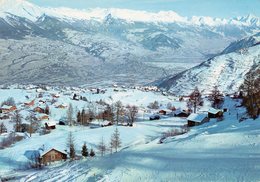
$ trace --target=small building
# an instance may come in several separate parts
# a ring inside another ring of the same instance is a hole
[[[167,112],[164,110],[160,110],[159,113],[161,115],[166,115]]]
[[[45,113],[45,109],[42,107],[38,106],[34,108],[34,112],[43,113]]]
[[[187,123],[189,127],[201,125],[202,124],[209,121],[209,119],[207,115],[208,114],[200,114],[192,113],[192,115],[191,113],[187,119]]]
[[[212,108],[211,107],[208,111],[208,118],[219,118],[223,116],[223,110]]]
[[[1,114],[0,112],[0,120],[5,120],[10,118],[11,117],[7,114]]]
[[[61,103],[63,104],[55,104],[55,108],[57,108],[64,109],[68,107],[67,104]]]
[[[16,110],[17,109],[16,106],[11,106],[3,105],[0,109],[0,113],[9,113]]]
[[[175,117],[188,117],[190,114],[184,110],[181,110],[179,109],[173,112]]]
[[[40,155],[40,159],[42,164],[47,165],[49,163],[57,161],[65,161],[67,158],[67,154],[64,150],[64,152],[55,148],[51,148],[51,149],[46,150],[41,153]]]
[[[45,122],[45,128],[49,130],[54,129],[56,129],[56,122],[54,121],[47,121],[49,122]]]
[[[49,120],[49,116],[46,114],[40,113],[36,115],[37,119],[40,120]]]
[[[33,100],[29,102],[25,102],[24,105],[24,106],[29,107],[30,107],[34,106],[35,102],[35,100]]]
[[[102,127],[112,126],[113,125],[111,121],[106,121],[108,120],[102,122],[104,123],[101,124],[101,128]]]

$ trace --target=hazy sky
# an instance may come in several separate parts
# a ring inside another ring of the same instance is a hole
[[[28,0],[41,6],[50,7],[67,7],[81,9],[85,9],[98,7],[103,8],[121,8],[141,10],[151,11],[170,10],[175,11],[181,15],[191,17],[189,16],[197,15],[217,17],[227,18],[237,16],[243,16],[249,14],[253,14],[260,17],[260,0]]]

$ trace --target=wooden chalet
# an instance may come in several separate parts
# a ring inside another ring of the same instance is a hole
[[[25,101],[24,106],[30,107],[34,106],[35,102],[35,100],[33,100],[29,102],[26,102]]]
[[[0,113],[9,113],[15,111],[17,109],[16,106],[11,106],[3,105],[0,109]]]
[[[223,110],[211,108],[208,110],[208,118],[219,118],[223,116]]]
[[[49,116],[46,114],[40,113],[36,115],[37,119],[40,120],[49,120]]]
[[[64,152],[60,150],[54,148],[50,148],[52,149],[47,150],[40,154],[40,160],[42,164],[46,165],[53,162],[60,161],[65,161],[67,158],[67,154],[64,150]]]
[[[209,121],[209,119],[207,115],[208,114],[200,114],[192,113],[192,115],[191,113],[187,119],[187,124],[189,127],[196,126],[200,125]]]
[[[177,109],[179,110],[174,111],[174,116],[177,117],[187,117],[191,114],[190,113],[184,110]]]
[[[38,106],[34,108],[34,112],[43,113],[45,113],[45,109],[39,106]]]
[[[56,129],[56,122],[54,121],[49,121],[45,123],[45,128],[49,130],[54,129]]]
[[[0,120],[10,119],[9,118],[11,117],[7,114],[1,114],[0,112]]]
[[[159,113],[161,115],[166,115],[168,113],[164,110],[160,110]]]

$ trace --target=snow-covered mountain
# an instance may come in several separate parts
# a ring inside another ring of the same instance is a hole
[[[208,93],[214,86],[218,86],[221,91],[225,93],[235,93],[244,81],[245,75],[252,70],[260,69],[260,35],[259,33],[255,35],[241,40],[233,43],[227,48],[224,50],[222,55],[213,58],[193,68],[176,75],[169,79],[164,80],[160,83],[160,87],[165,88],[170,91],[177,94],[181,94],[185,95],[190,93],[195,86],[196,86],[203,91],[201,92]]]
[[[133,79],[139,82],[150,81],[172,74],[173,72],[177,73],[198,64],[214,55],[219,53],[228,45],[232,42],[243,37],[259,32],[259,17],[252,16],[229,19],[223,19],[207,17],[183,17],[172,11],[154,13],[143,11],[139,11],[123,9],[97,9],[80,10],[65,8],[46,8],[40,7],[23,0],[0,0],[0,59],[4,64],[0,65],[0,75],[2,75],[0,83],[5,83],[7,78],[12,83],[23,81],[26,83],[31,82],[37,82],[44,79],[44,74],[40,75],[41,71],[46,69],[41,65],[46,64],[50,67],[54,64],[56,71],[50,73],[48,81],[52,83],[59,83],[58,79],[66,83],[62,73],[66,64],[62,60],[70,60],[70,71],[75,73],[73,78],[69,78],[73,83],[73,79],[80,80],[88,75],[88,79],[85,79],[79,83],[88,83],[96,80],[100,81],[108,72],[114,82],[120,77],[122,82],[126,81],[121,75],[136,75]],[[88,61],[88,67],[82,67],[78,70],[78,65],[83,65]],[[41,60],[41,64],[31,64],[37,60]],[[31,70],[32,77],[28,77],[27,70]],[[100,70],[102,64],[104,70],[99,72],[94,70]],[[28,46],[29,42],[33,42],[33,46]],[[29,48],[25,51],[23,49],[24,46]],[[139,67],[134,65],[143,65]]]
[[[1,17],[6,16],[9,14],[13,14],[19,16],[24,17],[33,21],[36,21],[40,16],[44,14],[55,17],[63,19],[78,20],[89,20],[94,19],[102,21],[109,14],[118,19],[125,20],[129,22],[158,22],[172,23],[176,22],[189,24],[200,25],[217,26],[230,24],[237,25],[250,26],[254,25],[256,26],[260,26],[260,18],[253,15],[249,15],[245,17],[238,17],[230,19],[224,19],[208,17],[196,16],[189,18],[181,16],[173,11],[161,11],[156,13],[144,11],[131,10],[127,9],[118,9],[114,8],[106,9],[97,8],[84,10],[79,10],[67,8],[42,8],[35,5],[24,0],[0,0],[0,7]]]

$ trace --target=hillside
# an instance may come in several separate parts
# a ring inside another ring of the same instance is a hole
[[[228,108],[228,112],[224,113],[224,119],[220,122],[216,119],[210,119],[210,122],[191,128],[188,132],[182,135],[166,138],[159,144],[162,134],[173,129],[180,129],[187,123],[186,118],[173,117],[169,115],[162,116],[160,120],[151,121],[147,118],[158,110],[143,111],[148,110],[147,105],[155,100],[160,101],[161,109],[165,109],[165,105],[170,102],[177,107],[185,108],[186,102],[172,96],[164,96],[159,92],[147,92],[137,89],[120,89],[116,91],[112,88],[108,88],[104,94],[92,94],[90,90],[82,88],[66,88],[60,89],[56,88],[49,88],[43,93],[44,97],[35,99],[35,107],[40,100],[48,100],[51,94],[59,92],[60,97],[55,102],[62,103],[71,103],[79,109],[86,107],[89,102],[71,100],[72,93],[77,93],[94,102],[101,99],[107,102],[122,100],[124,105],[129,104],[134,104],[140,107],[138,118],[133,127],[124,126],[114,126],[102,127],[98,124],[104,121],[93,121],[93,127],[76,125],[71,127],[66,125],[58,125],[48,134],[42,135],[36,132],[30,137],[24,133],[18,134],[28,136],[21,141],[14,144],[10,147],[0,150],[0,179],[8,179],[32,182],[45,181],[111,181],[115,182],[124,181],[177,181],[220,181],[259,181],[259,161],[260,140],[259,129],[260,125],[259,118],[255,120],[246,118],[241,123],[237,117],[246,117],[245,108],[236,106],[240,105],[240,100],[226,97],[223,107]],[[88,148],[96,150],[96,157],[92,158],[88,157],[79,160],[58,162],[45,166],[41,170],[35,169],[30,169],[30,159],[26,158],[26,151],[36,150],[43,145],[46,147],[50,146],[64,150],[66,146],[67,136],[69,132],[73,133],[77,155],[81,155],[81,146],[86,141]],[[26,89],[18,89],[14,86],[7,89],[0,89],[1,102],[11,96],[18,102],[17,106],[23,109],[23,115],[31,109],[19,106],[33,98],[39,94],[39,90],[27,85]],[[116,127],[119,129],[122,145],[119,151],[110,155],[108,150],[103,158],[98,151],[98,144],[102,136],[108,145],[111,135]],[[66,109],[58,108],[48,102],[51,110],[50,119],[58,122],[59,118],[66,114]],[[8,119],[3,121],[8,127],[8,133],[12,130],[12,123]],[[201,112],[209,108],[210,103],[205,99],[205,104]],[[1,134],[0,139],[4,138],[8,134]],[[44,124],[44,119],[40,122]],[[29,96],[28,100],[25,96]]]
[[[207,93],[215,86],[218,86],[221,91],[225,93],[233,93],[237,92],[239,87],[244,81],[245,75],[250,71],[255,69],[259,69],[260,61],[260,55],[259,34],[254,35],[254,36],[247,38],[241,40],[233,43],[224,50],[222,54],[206,61],[199,65],[195,67],[176,75],[169,79],[166,79],[159,83],[160,87],[168,90],[173,93],[182,95],[189,94],[197,85],[202,92]]]

